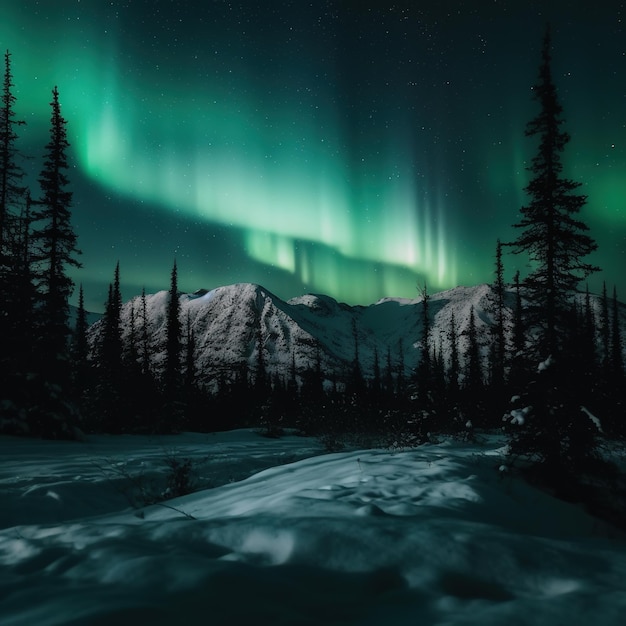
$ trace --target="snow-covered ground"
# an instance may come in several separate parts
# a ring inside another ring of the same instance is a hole
[[[250,430],[210,435],[189,434],[173,437],[90,437],[84,443],[48,442],[0,437],[0,622],[3,626],[211,624],[216,625],[459,625],[566,624],[623,625],[626,612],[626,543],[612,530],[573,505],[560,502],[499,471],[502,442],[491,440],[482,444],[447,442],[405,451],[373,450],[324,454],[315,440],[291,436],[279,440],[263,438]],[[196,485],[214,487],[158,504],[136,507],[164,489],[171,459],[191,459]]]

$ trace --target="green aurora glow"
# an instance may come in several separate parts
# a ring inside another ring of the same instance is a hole
[[[49,89],[58,84],[75,157],[75,219],[85,262],[75,279],[85,284],[90,306],[100,308],[115,262],[120,259],[126,294],[166,288],[172,260],[177,256],[183,288],[192,289],[239,281],[256,281],[286,298],[305,291],[323,292],[351,303],[368,303],[385,296],[415,297],[416,284],[427,281],[430,291],[491,280],[495,238],[507,239],[524,198],[525,166],[532,151],[522,131],[533,110],[529,87],[535,78],[543,16],[527,2],[524,9],[473,11],[456,18],[439,14],[440,9],[413,11],[409,2],[388,10],[385,3],[319,2],[334,12],[290,3],[242,3],[234,14],[227,3],[184,2],[177,8],[165,2],[38,2],[6,1],[0,11],[0,42],[12,52],[18,114],[29,122],[22,136],[30,154],[38,151],[47,130]],[[584,183],[589,202],[584,215],[601,247],[596,261],[606,268],[601,278],[623,286],[626,222],[626,127],[623,102],[626,73],[623,42],[602,45],[603,69],[583,59],[598,52],[601,23],[575,55],[570,47],[583,24],[572,18],[555,31],[555,61],[571,139],[567,159],[570,176]],[[522,17],[529,26],[525,48],[515,25]],[[595,96],[586,92],[591,81],[599,86]],[[603,18],[615,27],[612,7]]]

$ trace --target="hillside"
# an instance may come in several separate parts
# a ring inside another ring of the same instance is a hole
[[[342,379],[354,359],[356,329],[360,364],[365,376],[372,376],[376,351],[382,369],[386,368],[388,356],[395,371],[403,359],[405,374],[409,374],[419,362],[421,351],[419,343],[423,302],[420,298],[413,300],[387,298],[369,306],[348,306],[328,296],[311,294],[284,301],[259,285],[243,283],[180,295],[181,318],[185,327],[188,318],[197,341],[197,368],[207,382],[222,373],[229,373],[246,363],[253,372],[258,360],[258,340],[261,333],[263,344],[263,355],[269,374],[287,375],[294,359],[298,375],[315,367],[319,355],[322,370],[328,378]],[[446,353],[450,320],[453,313],[461,333],[467,328],[471,307],[476,309],[478,326],[485,329],[491,319],[488,309],[489,286],[482,285],[470,288],[460,287],[431,296],[430,311],[433,321],[433,341]],[[146,311],[151,350],[156,368],[162,363],[168,291],[146,295]],[[123,304],[121,315],[124,340],[128,340],[133,316],[135,327],[143,329],[142,298],[137,297]],[[99,320],[90,329],[92,345],[103,327]]]
[[[403,361],[405,375],[411,373],[419,362],[421,351],[419,341],[422,330],[422,299],[385,298],[369,306],[350,306],[338,302],[329,296],[310,294],[284,301],[257,284],[241,283],[180,295],[181,317],[184,328],[188,318],[197,342],[197,366],[201,379],[208,383],[222,374],[228,376],[244,364],[253,372],[258,361],[258,337],[262,337],[264,362],[269,374],[288,375],[294,360],[298,376],[314,368],[319,358],[322,371],[328,379],[342,380],[355,358],[355,329],[357,338],[360,365],[365,376],[372,377],[377,352],[381,370],[386,369],[389,359],[395,372]],[[461,355],[465,344],[471,309],[474,308],[478,333],[486,342],[492,321],[490,288],[487,284],[470,287],[459,287],[431,295],[429,308],[432,325],[432,344],[445,358],[449,352],[451,319],[455,319]],[[153,362],[158,370],[164,355],[167,290],[146,296],[147,325]],[[123,304],[121,315],[124,339],[128,342],[133,316],[135,328],[143,330],[142,302],[139,296]],[[92,345],[102,329],[102,322],[96,322],[90,329]],[[507,294],[507,315],[512,316],[513,294]],[[626,328],[626,309],[621,306],[622,328]]]

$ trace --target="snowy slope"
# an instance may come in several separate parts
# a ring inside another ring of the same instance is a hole
[[[617,533],[570,504],[560,502],[499,471],[502,444],[495,439],[481,445],[453,442],[427,445],[408,451],[369,450],[311,457],[267,469],[237,483],[227,482],[232,467],[250,468],[251,459],[280,462],[316,453],[316,442],[306,438],[264,439],[247,430],[215,435],[185,435],[155,439],[144,437],[94,437],[85,442],[44,442],[0,437],[0,613],[2,626],[52,626],[208,623],[218,625],[471,625],[621,625],[626,607],[626,543]],[[124,480],[105,468],[122,467],[130,477],[155,473],[163,455],[175,449],[177,454],[195,459],[203,476],[211,476],[221,486],[137,510],[129,509],[121,494]]]
[[[254,373],[258,358],[259,327],[262,335],[264,362],[269,373],[288,377],[294,357],[298,375],[314,368],[319,354],[323,371],[328,378],[342,379],[350,369],[355,353],[354,327],[357,333],[361,369],[366,376],[372,377],[376,351],[382,372],[386,367],[388,353],[394,370],[399,366],[401,350],[406,374],[411,373],[419,361],[423,303],[421,298],[413,300],[386,298],[368,307],[343,305],[329,296],[308,294],[285,302],[259,285],[243,283],[180,295],[181,317],[184,327],[188,316],[196,337],[198,370],[207,381],[215,380],[220,373],[229,375],[244,362]],[[490,287],[486,284],[472,287],[459,287],[431,295],[429,308],[432,326],[432,346],[445,355],[449,354],[451,317],[455,317],[461,355],[466,344],[471,308],[475,311],[478,334],[486,339],[492,319]],[[161,364],[164,356],[166,309],[169,292],[163,291],[146,297],[148,325],[155,364]],[[137,297],[122,306],[122,325],[127,339],[131,324],[131,315],[135,316],[135,325],[139,333],[143,324],[141,299]],[[91,328],[92,340],[97,336],[100,326],[99,322]],[[626,330],[626,312],[622,306],[623,326]],[[511,308],[513,301],[512,294],[508,294],[507,305]],[[512,314],[509,307],[506,312],[510,318]]]

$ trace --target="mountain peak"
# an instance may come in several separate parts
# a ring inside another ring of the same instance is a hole
[[[254,373],[258,361],[258,350],[263,349],[263,360],[268,374],[288,377],[294,360],[298,376],[316,367],[319,358],[324,373],[329,378],[340,380],[351,370],[355,355],[355,330],[361,369],[366,377],[372,377],[376,353],[382,368],[390,360],[393,368],[404,362],[405,375],[411,375],[421,358],[420,342],[423,307],[423,299],[384,298],[369,306],[349,306],[323,294],[306,294],[284,301],[260,285],[253,283],[237,283],[208,290],[202,289],[180,296],[182,320],[189,318],[196,340],[197,369],[206,383],[211,384],[222,376],[227,377],[244,366]],[[473,307],[478,333],[485,335],[493,320],[491,286],[482,284],[468,287],[461,286],[430,295],[429,305],[431,324],[431,349],[437,349],[446,360],[449,351],[449,330],[453,315],[462,353]],[[155,367],[163,362],[168,291],[146,295],[147,326]],[[141,297],[136,297],[123,305],[121,314],[124,339],[128,341],[133,314],[136,328],[143,324]],[[100,331],[101,324],[96,323],[91,328],[92,341]],[[508,317],[513,315],[508,307],[505,312]]]

